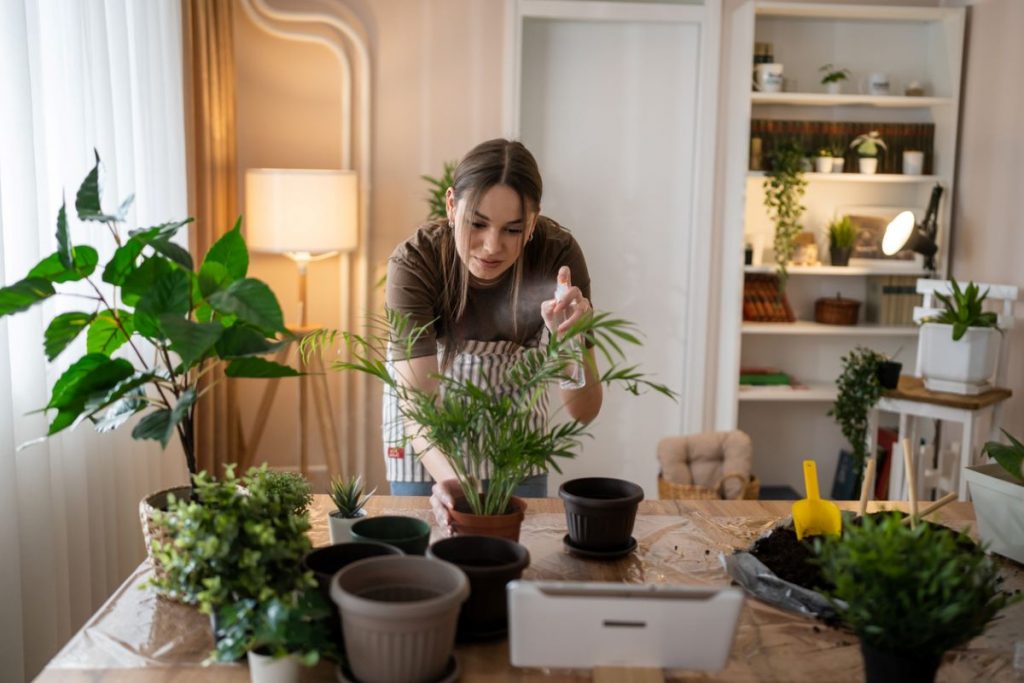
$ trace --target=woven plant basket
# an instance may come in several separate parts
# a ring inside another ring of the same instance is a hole
[[[724,500],[724,483],[730,479],[735,478],[741,479],[744,483],[740,499],[747,500],[754,500],[758,499],[760,488],[760,482],[754,474],[749,477],[738,473],[734,473],[722,477],[713,488],[695,484],[682,484],[669,481],[659,475],[658,480],[659,499],[715,500]]]
[[[165,578],[165,571],[153,555],[151,548],[154,541],[165,543],[169,542],[171,538],[166,528],[154,523],[152,517],[154,511],[166,509],[169,494],[174,494],[178,499],[190,497],[191,493],[191,486],[180,486],[166,489],[150,495],[140,501],[139,506],[139,515],[144,537],[147,556],[153,568],[157,578]]]
[[[815,322],[834,325],[857,325],[860,301],[849,299],[845,299],[837,295],[835,298],[823,298],[815,301]]]

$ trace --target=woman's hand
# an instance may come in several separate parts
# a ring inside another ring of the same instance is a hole
[[[444,536],[451,536],[453,532],[452,521],[449,513],[454,507],[456,497],[462,492],[457,479],[452,478],[440,481],[433,485],[430,502],[435,518]]]
[[[547,328],[551,334],[563,335],[566,331],[582,317],[590,313],[592,309],[590,302],[583,296],[581,291],[578,287],[571,285],[571,274],[569,266],[562,266],[559,271],[557,280],[560,285],[564,284],[567,288],[565,294],[559,299],[552,298],[541,303],[541,314]]]

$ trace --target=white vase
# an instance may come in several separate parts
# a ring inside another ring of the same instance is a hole
[[[815,172],[820,173],[831,173],[833,160],[832,157],[816,157],[814,160],[815,168]]]
[[[873,157],[859,157],[858,161],[859,165],[859,172],[862,174],[875,174],[877,170],[878,159]]]
[[[298,683],[301,663],[295,656],[288,656],[276,659],[270,656],[248,651],[247,656],[251,683]]]
[[[352,525],[357,521],[366,517],[367,513],[363,509],[355,518],[349,518],[341,517],[339,511],[335,510],[328,514],[329,530],[329,535],[331,544],[345,543],[352,542],[351,529]]]
[[[827,93],[834,95],[841,93],[841,81],[833,81],[825,84]]]
[[[926,388],[933,391],[942,391],[968,395],[976,395],[988,389],[990,380],[994,373],[999,351],[1000,333],[996,328],[969,327],[960,340],[952,340],[952,325],[939,323],[926,323],[921,326],[919,347],[921,372]]]
[[[994,552],[1005,556],[1024,564],[1024,485],[1014,480],[998,463],[968,468],[964,473],[967,481],[977,520],[979,536]]]
[[[842,173],[844,169],[845,161],[845,157],[832,157],[831,173]]]

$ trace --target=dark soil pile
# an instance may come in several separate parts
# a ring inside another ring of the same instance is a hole
[[[750,552],[781,579],[811,590],[818,590],[828,587],[822,578],[819,567],[809,561],[814,557],[810,544],[798,541],[794,529],[786,527],[775,528],[769,535],[757,540]]]

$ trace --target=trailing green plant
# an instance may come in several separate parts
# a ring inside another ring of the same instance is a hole
[[[927,321],[953,325],[952,335],[954,340],[960,340],[970,327],[992,328],[997,327],[998,319],[994,312],[983,310],[983,305],[989,290],[982,292],[974,282],[969,282],[966,288],[962,290],[955,279],[950,280],[951,293],[947,295],[936,292],[935,296],[944,305],[944,310],[937,316],[930,317]]]
[[[436,178],[425,174],[420,177],[430,185],[427,197],[427,201],[429,209],[427,220],[443,218],[447,217],[446,198],[447,189],[453,186],[453,176],[457,163],[453,161],[444,162],[441,176]]]
[[[828,229],[828,234],[830,246],[834,248],[845,249],[852,249],[856,243],[857,233],[851,218],[847,214],[830,222]]]
[[[998,569],[982,547],[975,544],[966,533],[927,523],[918,524],[915,528],[902,524],[899,514],[864,515],[860,524],[845,525],[842,537],[815,539],[815,549],[824,579],[835,587],[829,593],[840,618],[862,639],[879,650],[918,658],[935,657],[980,635],[1001,610],[1022,596],[1011,597],[1001,591]]]
[[[830,83],[843,81],[850,77],[850,71],[846,68],[840,68],[830,63],[819,67],[819,71],[822,75],[821,82],[824,85]]]
[[[299,588],[316,586],[311,573],[302,571],[301,560],[310,549],[308,510],[310,492],[308,484],[298,485],[295,474],[270,472],[266,467],[252,468],[241,479],[235,476],[233,465],[228,465],[223,478],[215,480],[205,471],[193,476],[193,496],[187,500],[171,496],[166,511],[154,512],[154,522],[167,531],[168,541],[152,540],[151,551],[165,572],[151,581],[160,593],[189,604],[197,604],[204,613],[211,614],[221,606],[241,599],[252,598],[261,602]]]
[[[418,425],[419,433],[406,436],[411,439],[421,435],[447,458],[457,477],[462,493],[473,513],[485,515],[505,513],[514,489],[536,469],[545,473],[550,469],[560,472],[558,460],[573,457],[587,431],[584,424],[575,420],[556,421],[557,411],[539,425],[534,411],[551,386],[566,379],[574,365],[589,363],[590,356],[575,339],[588,337],[610,365],[598,379],[604,386],[619,385],[634,395],[647,388],[674,399],[674,391],[649,379],[634,366],[625,366],[624,344],[640,345],[634,325],[605,313],[595,313],[577,320],[561,337],[550,335],[547,343],[525,351],[518,360],[509,365],[498,385],[519,387],[515,393],[493,392],[488,384],[457,380],[441,373],[434,376],[439,386],[437,393],[403,383],[389,371],[386,358],[390,338],[410,357],[417,339],[429,329],[429,325],[415,327],[405,315],[390,309],[383,318],[373,319],[366,335],[323,330],[302,340],[303,356],[321,352],[341,336],[353,360],[334,363],[336,370],[361,372],[375,377],[396,393],[403,418]],[[490,464],[489,488],[484,492],[475,474],[485,462]]]
[[[1020,483],[1024,485],[1024,445],[1005,430],[1001,430],[1010,442],[1010,446],[996,441],[988,441],[983,448],[983,452],[994,459],[1004,470]]]
[[[784,292],[788,275],[787,266],[793,256],[797,236],[802,230],[801,218],[806,208],[800,203],[807,185],[803,171],[803,151],[795,141],[784,141],[768,154],[770,165],[763,183],[765,194],[764,203],[775,226],[773,245],[775,258],[780,285],[779,292]]]
[[[856,150],[859,156],[864,157],[877,157],[879,149],[887,151],[887,145],[876,130],[859,135],[850,143],[850,148]]]
[[[251,650],[277,658],[295,656],[306,666],[314,666],[324,657],[339,659],[338,648],[331,638],[330,622],[338,616],[317,589],[307,589],[291,591],[262,600],[246,598],[224,605],[218,610],[216,646],[210,660],[222,662],[235,662]]]
[[[357,475],[351,478],[338,478],[333,480],[330,485],[329,495],[341,517],[349,519],[358,517],[366,504],[376,491],[376,489],[364,494],[364,484],[361,476]]]
[[[148,412],[133,428],[132,438],[158,440],[164,448],[175,433],[182,444],[189,472],[195,474],[194,410],[202,394],[209,390],[209,371],[226,360],[225,374],[230,377],[279,377],[299,375],[295,369],[257,357],[278,350],[292,337],[285,329],[280,307],[271,289],[259,280],[246,277],[249,259],[239,221],[210,248],[197,272],[188,251],[172,241],[179,230],[191,222],[191,218],[123,232],[122,225],[135,196],[128,196],[115,213],[105,213],[100,204],[100,160],[97,152],[95,164],[76,193],[75,208],[79,221],[105,223],[116,249],[101,270],[97,248],[73,243],[65,202],[61,205],[56,218],[56,251],[32,268],[24,278],[0,290],[0,318],[23,311],[60,293],[86,302],[82,310],[62,313],[53,318],[45,331],[44,354],[52,362],[84,332],[86,351],[57,380],[44,411],[55,411],[47,437],[89,420],[98,432],[112,431],[137,413]],[[69,284],[68,291],[58,292],[55,285]]]
[[[832,407],[827,414],[835,419],[840,426],[843,435],[851,446],[858,472],[860,472],[867,455],[866,445],[869,413],[880,397],[882,389],[877,377],[878,364],[889,359],[885,355],[865,347],[858,346],[841,358],[842,372],[836,381],[837,389],[837,397]]]

